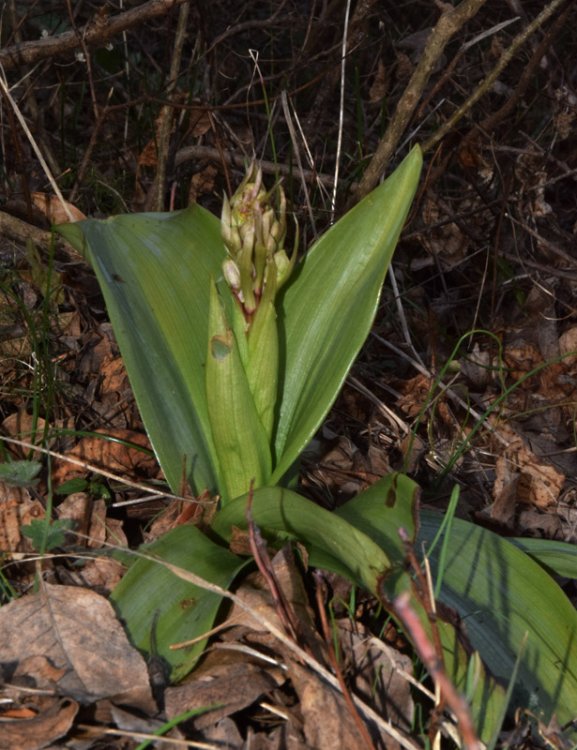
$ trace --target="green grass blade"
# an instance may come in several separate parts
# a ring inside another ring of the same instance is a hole
[[[157,456],[173,491],[180,491],[183,478],[188,478],[197,493],[206,488],[216,490],[215,454],[211,439],[204,388],[208,333],[209,279],[219,275],[225,252],[220,236],[219,221],[198,205],[180,212],[161,214],[122,215],[103,221],[89,220],[56,228],[92,263],[103,292],[109,314],[140,411]]]
[[[493,673],[507,682],[514,668],[519,647],[526,631],[528,636],[525,654],[519,667],[519,677],[513,702],[542,714],[546,724],[554,713],[561,725],[574,719],[577,702],[577,612],[558,585],[539,564],[509,541],[489,531],[459,519],[454,518],[440,598],[446,604],[454,608],[463,618],[469,638]],[[439,514],[422,511],[420,541],[431,541],[443,519]],[[430,558],[434,575],[438,562],[436,550]]]
[[[273,481],[278,481],[292,465],[311,438],[334,401],[349,370],[368,334],[375,315],[384,278],[418,184],[423,158],[416,146],[395,172],[379,187],[356,206],[317,241],[294,271],[294,275],[281,298],[279,317],[281,395],[275,444],[279,463],[273,476]]]
[[[193,585],[176,576],[160,562],[164,560],[226,589],[246,563],[224,548],[211,541],[194,526],[186,525],[174,529],[152,544],[142,547],[142,552],[155,557],[160,561],[139,558],[133,563],[110,597],[125,624],[133,644],[148,655],[161,657],[169,667],[172,681],[180,679],[190,671],[203,653],[207,639],[203,639],[183,649],[173,650],[171,644],[189,641],[210,631],[213,626],[222,600],[219,595]]]

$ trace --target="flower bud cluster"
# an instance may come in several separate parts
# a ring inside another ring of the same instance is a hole
[[[284,248],[286,233],[286,198],[282,187],[278,184],[270,191],[266,191],[262,182],[262,171],[253,164],[249,169],[243,181],[230,200],[225,196],[222,209],[221,224],[222,236],[228,251],[228,257],[223,264],[223,272],[227,282],[241,306],[247,320],[251,319],[264,295],[273,300],[277,291],[287,280],[294,264],[295,254],[289,259]]]

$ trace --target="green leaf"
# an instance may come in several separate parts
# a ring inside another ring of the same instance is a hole
[[[417,498],[417,485],[402,475],[393,474],[385,478],[334,513],[329,512],[297,494],[281,488],[266,488],[255,491],[251,508],[253,518],[266,539],[281,544],[292,539],[307,547],[310,565],[336,572],[373,593],[392,610],[392,599],[404,591],[411,593],[411,603],[427,630],[431,630],[427,615],[414,593],[411,579],[406,570],[404,547],[399,535],[399,528],[404,528],[411,542],[416,534],[415,517]],[[487,741],[498,731],[505,692],[486,672],[479,661],[477,679],[472,698],[476,726],[480,735]],[[466,689],[470,658],[460,642],[454,626],[439,617],[437,623],[443,646],[447,671],[459,689]],[[247,498],[237,498],[218,514],[213,523],[213,530],[224,539],[229,539],[232,526],[245,527]]]
[[[336,571],[372,591],[376,590],[382,577],[391,569],[391,562],[384,551],[362,532],[333,514],[294,492],[278,487],[266,487],[254,492],[251,510],[255,522],[266,537],[281,544],[292,539],[305,544],[315,556],[312,564]],[[247,496],[236,499],[224,507],[215,517],[212,528],[222,539],[229,540],[234,527],[246,528]]]
[[[534,538],[510,538],[508,541],[514,544],[522,550],[547,570],[559,576],[577,579],[577,546],[573,543],[562,542],[554,540]]]
[[[69,519],[63,519],[51,521],[47,519],[33,519],[30,524],[21,527],[22,534],[30,539],[34,549],[43,552],[49,551],[64,545],[66,541],[66,532],[70,530],[73,526],[73,521]]]
[[[369,333],[375,315],[384,278],[418,184],[422,163],[420,148],[415,147],[394,173],[380,186],[350,211],[315,243],[295,270],[280,300],[279,316],[281,399],[275,444],[278,463],[272,481],[278,482],[298,457],[312,437],[335,399],[354,360]]]
[[[574,720],[577,703],[577,612],[558,585],[536,562],[510,542],[489,531],[459,519],[453,519],[440,599],[461,614],[469,638],[493,674],[507,682],[512,672],[521,640],[528,633],[527,645],[519,667],[519,676],[515,699],[518,704],[541,713],[546,724],[554,714],[561,725]],[[431,542],[442,520],[438,514],[422,511],[420,542]],[[437,547],[430,559],[434,576],[439,552]]]
[[[183,525],[169,532],[157,541],[141,548],[142,552],[155,557],[158,561],[140,558],[135,561],[113,592],[111,598],[121,617],[135,646],[151,656],[159,656],[170,666],[171,680],[176,681],[184,676],[193,668],[206,646],[207,637],[181,649],[170,649],[172,644],[190,641],[207,633],[213,627],[222,600],[220,596],[182,580],[161,563],[164,560],[226,589],[246,563],[224,548],[211,541],[194,526]]]
[[[250,389],[253,394],[258,413],[267,435],[270,447],[273,443],[273,431],[278,395],[278,381],[279,355],[277,317],[275,307],[270,300],[263,299],[260,303],[251,325],[248,336],[247,373]]]
[[[223,501],[246,494],[254,481],[254,486],[261,486],[271,475],[271,458],[269,438],[260,420],[241,359],[233,329],[228,326],[215,284],[211,283],[208,354],[206,369],[206,389],[208,410],[215,448],[219,463],[221,479],[220,486]]]
[[[205,392],[205,367],[207,352],[210,279],[219,277],[225,250],[221,239],[218,219],[200,207],[195,206],[179,212],[159,214],[122,215],[103,221],[89,220],[56,228],[93,266],[104,295],[108,311],[141,414],[156,454],[173,491],[180,492],[183,479],[188,478],[195,492],[217,489],[217,464],[209,423]]]
[[[4,463],[0,463],[0,481],[4,482],[10,486],[17,487],[33,487],[39,482],[38,475],[42,469],[42,465],[39,461],[16,460]]]
[[[428,615],[421,601],[417,596],[406,567],[406,550],[399,532],[402,528],[406,538],[417,552],[419,548],[416,539],[418,524],[418,486],[405,475],[395,473],[385,477],[335,511],[335,515],[348,520],[351,525],[362,531],[388,553],[394,564],[392,574],[380,583],[389,603],[406,590],[411,594],[411,605],[432,641],[432,629]],[[445,669],[453,683],[469,699],[477,732],[486,743],[499,731],[506,698],[504,689],[496,683],[478,657],[477,650],[471,654],[465,649],[459,632],[450,621],[445,621],[440,613],[435,624],[442,645]],[[471,663],[476,671],[476,680],[472,687],[468,684]]]

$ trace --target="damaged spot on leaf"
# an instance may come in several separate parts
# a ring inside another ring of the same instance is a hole
[[[230,340],[230,336],[213,336],[210,343],[211,353],[214,359],[222,360],[230,355],[232,348]]]

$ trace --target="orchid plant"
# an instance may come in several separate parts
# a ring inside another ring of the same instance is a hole
[[[247,563],[227,548],[234,527],[246,526],[246,508],[250,493],[252,518],[272,545],[295,540],[307,547],[310,564],[336,571],[372,592],[396,617],[395,598],[406,591],[425,628],[431,631],[429,614],[405,564],[406,544],[430,544],[441,528],[442,517],[419,512],[417,487],[407,476],[390,474],[332,514],[288,488],[295,465],[327,414],[371,328],[387,270],[418,184],[422,163],[421,151],[416,146],[388,179],[336,223],[297,261],[297,243],[287,252],[287,202],[280,184],[266,191],[261,171],[253,165],[233,197],[224,200],[221,221],[196,204],[181,212],[119,216],[60,226],[56,229],[87,257],[96,272],[147,432],[170,487],[175,492],[209,493],[220,502],[208,536],[192,525],[178,527],[148,547],[149,558],[134,561],[112,597],[136,645],[150,652],[152,622],[158,650],[170,666],[174,680],[192,670],[207,641],[201,638],[183,650],[171,650],[170,643],[193,640],[211,629],[221,604],[220,596],[179,579],[158,561],[164,560],[223,587],[229,587]],[[448,619],[436,618],[446,671],[457,687],[468,695],[477,733],[488,743],[499,730],[507,698],[504,683],[516,668],[520,683],[547,720],[555,713],[559,722],[570,721],[577,701],[577,615],[564,594],[538,561],[539,550],[520,545],[458,520],[429,554],[432,569],[443,576],[439,598],[467,618],[469,643]],[[567,573],[568,549],[558,545],[555,558]],[[524,657],[517,663],[517,649],[526,632],[530,634]],[[550,612],[556,612],[558,626],[550,623]],[[182,601],[195,601],[194,607],[182,607]],[[559,663],[566,666],[561,680]]]

